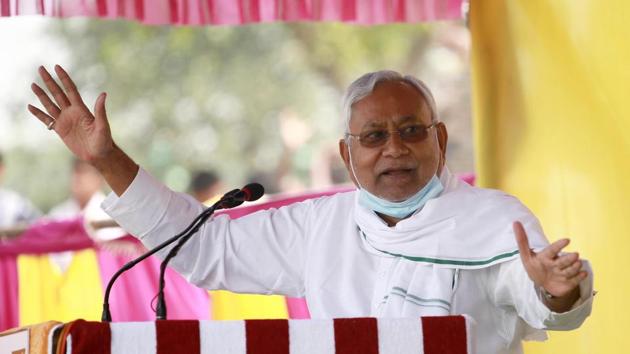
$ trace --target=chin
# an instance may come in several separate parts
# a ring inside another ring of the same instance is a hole
[[[406,200],[415,194],[418,191],[404,191],[400,190],[396,191],[389,190],[379,195],[379,197],[383,198],[391,202],[401,202]]]

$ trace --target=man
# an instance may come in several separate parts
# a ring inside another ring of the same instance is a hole
[[[30,201],[11,190],[0,187],[0,228],[7,228],[17,226],[23,226],[36,220],[40,216],[40,212],[34,207]],[[1,183],[5,170],[4,160],[2,153],[0,153],[0,181]]]
[[[445,166],[447,134],[444,124],[438,121],[434,101],[428,89],[418,80],[390,71],[365,74],[350,86],[345,96],[346,134],[339,143],[340,153],[358,190],[258,213],[235,220],[218,216],[202,226],[198,236],[191,239],[171,264],[194,284],[211,289],[227,289],[238,292],[274,293],[292,296],[305,296],[314,318],[370,316],[413,317],[427,315],[470,314],[477,322],[477,348],[479,353],[520,353],[522,339],[545,339],[544,329],[568,330],[578,327],[590,313],[592,298],[592,278],[589,266],[575,253],[559,254],[569,241],[564,239],[548,245],[538,221],[517,199],[501,192],[471,187],[455,179]],[[105,93],[97,99],[93,116],[85,106],[73,82],[58,65],[55,69],[65,89],[61,89],[43,67],[40,73],[55,102],[36,84],[31,87],[49,114],[29,105],[29,110],[50,129],[54,129],[73,152],[99,169],[114,191],[104,203],[105,210],[126,229],[151,247],[183,229],[201,210],[201,205],[187,196],[172,192],[141,169],[113,143],[105,112]]]

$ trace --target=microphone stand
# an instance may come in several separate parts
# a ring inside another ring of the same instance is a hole
[[[167,311],[164,293],[165,283],[165,270],[170,260],[176,256],[181,248],[199,229],[212,214],[217,209],[229,208],[236,207],[244,202],[241,200],[236,200],[232,197],[241,190],[236,189],[227,193],[217,202],[211,207],[212,211],[208,213],[202,218],[194,226],[189,232],[181,237],[176,245],[171,249],[162,262],[160,266],[159,289],[157,297],[156,312],[156,320],[165,320],[167,317]]]
[[[105,291],[101,321],[104,322],[111,322],[112,320],[108,301],[113,284],[120,275],[145,259],[163,249],[167,246],[189,233],[193,228],[196,230],[191,233],[196,232],[199,228],[214,212],[217,208],[226,207],[221,205],[226,202],[227,198],[231,199],[232,195],[241,190],[235,189],[225,194],[220,200],[210,207],[206,209],[195,218],[188,227],[186,227],[183,231],[160,244],[149,251],[127,263],[116,272],[109,281]],[[233,206],[225,205],[229,207]]]

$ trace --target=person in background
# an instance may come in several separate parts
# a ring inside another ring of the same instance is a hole
[[[87,210],[86,209],[94,207],[101,210],[100,204],[106,198],[102,191],[104,182],[102,177],[96,169],[87,163],[74,159],[72,163],[72,170],[70,182],[70,194],[69,198],[52,208],[48,215],[50,218],[61,219],[75,217]]]
[[[21,226],[32,222],[41,216],[40,212],[30,201],[14,191],[2,187],[2,181],[4,176],[5,168],[4,159],[1,151],[0,153],[0,228],[7,228],[15,226]]]
[[[84,226],[89,236],[94,240],[98,242],[116,239],[126,234],[123,230],[118,227],[113,227],[93,228],[92,222],[103,222],[111,219],[102,209],[101,204],[105,198],[105,194],[103,193],[104,181],[101,175],[94,167],[87,163],[78,159],[74,159],[72,163],[72,169],[70,181],[70,197],[66,200],[51,209],[47,216],[54,219],[68,219],[82,216],[84,220]]]
[[[72,168],[70,180],[70,194],[69,198],[52,208],[48,215],[50,218],[59,220],[83,217],[84,226],[89,236],[96,241],[108,241],[123,236],[125,233],[122,229],[115,227],[96,229],[92,226],[92,222],[97,221],[110,220],[109,216],[101,209],[101,204],[105,198],[103,191],[104,182],[102,177],[98,171],[91,165],[75,158],[72,163]],[[68,251],[49,254],[51,263],[58,267],[61,272],[65,272],[71,264],[73,257],[73,252]]]
[[[207,170],[200,170],[194,172],[189,188],[189,193],[198,201],[204,204],[209,205],[217,201],[224,188],[224,187],[219,177],[215,172]]]

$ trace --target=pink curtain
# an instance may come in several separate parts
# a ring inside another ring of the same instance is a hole
[[[16,256],[10,255],[0,256],[0,331],[1,331],[11,328],[17,327],[19,323],[18,304],[18,278]]]
[[[129,236],[114,243],[102,246],[96,244],[87,236],[81,218],[68,220],[58,221],[43,220],[34,224],[17,239],[0,242],[0,331],[19,326],[19,290],[16,259],[18,255],[25,254],[37,255],[65,251],[75,251],[94,247],[97,254],[103,290],[114,272],[136,255],[132,254],[121,255],[120,251],[112,252],[111,247],[137,248],[139,241]],[[140,321],[155,320],[155,315],[150,307],[151,300],[156,293],[160,261],[156,258],[150,257],[119,278],[112,290],[110,301],[110,308],[115,321]],[[169,319],[210,319],[210,303],[207,291],[191,285],[177,273],[169,269],[166,273],[166,294]]]
[[[155,320],[155,314],[151,308],[152,300],[157,293],[159,276],[160,260],[152,256],[137,265],[118,278],[111,291],[110,298],[110,310],[114,321],[148,321]],[[177,273],[168,267],[165,276],[165,292],[168,319],[210,319],[210,303],[209,296],[207,291],[193,286]],[[132,257],[115,254],[99,248],[97,254],[103,291],[105,291],[107,284],[114,273],[129,261]],[[140,244],[135,238],[129,237],[128,242]]]
[[[239,24],[280,21],[336,21],[367,25],[400,22],[414,23],[428,21],[461,19],[462,0],[0,0],[0,16],[11,16],[37,14],[59,17],[86,16],[112,19],[121,18],[139,21],[146,24],[201,25]]]

